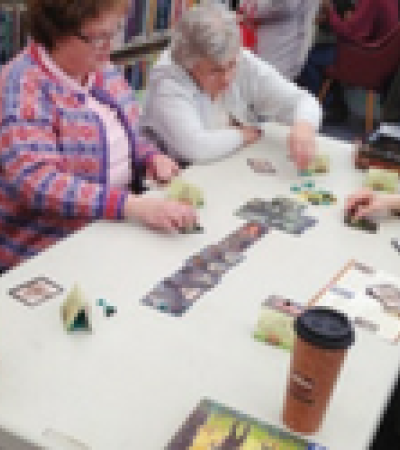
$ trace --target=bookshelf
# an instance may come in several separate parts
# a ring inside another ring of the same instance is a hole
[[[112,57],[113,62],[120,66],[127,80],[138,94],[140,99],[141,92],[145,90],[149,71],[160,53],[170,43],[173,28],[182,15],[184,11],[200,1],[198,0],[133,0],[125,21],[124,30],[114,43]],[[230,0],[230,8],[234,10],[238,0]],[[229,0],[219,0],[225,3]]]
[[[186,9],[196,4],[199,0],[131,0],[131,4],[120,34],[112,44],[111,60],[119,67],[127,80],[135,91],[141,91],[145,89],[149,72],[161,51],[169,44],[171,37],[171,31]],[[25,45],[27,38],[24,23],[25,0],[0,0],[0,67],[10,59]],[[236,0],[230,0],[230,7],[234,8]]]
[[[169,44],[171,37],[171,30],[166,30],[162,32],[155,32],[150,36],[140,36],[133,41],[126,44],[122,47],[114,50],[112,54],[113,61],[120,64],[127,64],[127,63],[151,52],[158,52],[164,49]]]
[[[146,87],[148,76],[152,66],[163,49],[169,44],[171,37],[171,30],[176,22],[181,18],[182,12],[194,4],[199,0],[132,0],[131,6],[126,17],[123,30],[113,44],[112,61],[120,67],[125,77],[137,94],[139,100]]]
[[[27,39],[25,21],[25,6],[24,1],[0,0],[0,67],[6,63],[10,59],[25,45]]]

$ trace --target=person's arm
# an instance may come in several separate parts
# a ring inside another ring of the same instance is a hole
[[[377,2],[373,0],[359,0],[354,11],[352,13],[347,19],[342,19],[338,14],[335,8],[331,3],[328,8],[328,22],[331,28],[332,32],[339,36],[350,40],[362,42],[366,40],[371,34],[373,29],[375,17],[377,13]]]
[[[322,116],[322,109],[317,99],[306,91],[300,88],[285,78],[273,67],[252,53],[247,50],[243,50],[240,56],[241,60],[239,61],[238,74],[241,89],[245,94],[246,102],[253,107],[257,116],[266,117],[271,120],[291,125],[298,122],[305,122],[310,124],[317,130],[321,124]],[[247,82],[251,79],[251,83]]]
[[[203,124],[198,110],[190,93],[185,93],[185,88],[178,85],[177,81],[166,80],[161,82],[156,90],[147,96],[145,108],[145,126],[149,126],[162,139],[171,155],[187,162],[205,162],[222,157],[238,149],[244,142],[243,132],[234,127],[227,127],[223,129],[207,129]]]
[[[299,170],[305,170],[315,155],[315,134],[321,123],[322,109],[317,99],[307,92],[301,89],[278,73],[275,69],[250,52],[243,51],[239,65],[238,76],[247,104],[252,106],[256,116],[292,125],[288,137],[288,145],[289,153]],[[245,81],[252,79],[251,85]]]
[[[2,176],[10,185],[14,196],[18,197],[30,210],[35,210],[43,214],[53,214],[60,217],[69,218],[79,217],[90,220],[103,218],[112,219],[122,219],[124,204],[127,193],[118,189],[107,187],[97,183],[89,182],[77,176],[63,171],[60,167],[60,160],[56,150],[56,137],[50,125],[42,122],[25,121],[21,122],[10,120],[4,121],[0,129],[0,162],[2,169]]]
[[[347,199],[345,208],[346,212],[355,211],[355,217],[361,217],[373,215],[373,214],[383,212],[392,212],[397,214],[400,210],[400,194],[394,194],[376,193],[370,189],[364,188],[353,194]]]

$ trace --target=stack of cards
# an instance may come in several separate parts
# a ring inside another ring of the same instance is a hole
[[[307,205],[300,203],[288,198],[282,197],[278,197],[270,201],[260,199],[253,199],[249,201],[235,212],[236,215],[246,220],[257,222],[276,229],[292,234],[298,235],[303,233],[303,232],[317,223],[317,219],[302,214]]]
[[[267,227],[257,223],[248,223],[229,235],[219,243],[207,247],[200,252],[190,257],[178,271],[158,284],[152,291],[143,298],[142,302],[160,311],[166,312],[175,316],[180,316],[190,308],[193,304],[202,295],[219,283],[223,275],[233,267],[244,259],[244,251],[267,232]]]

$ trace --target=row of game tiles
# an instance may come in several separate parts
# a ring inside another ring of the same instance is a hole
[[[190,308],[202,295],[220,282],[223,275],[244,259],[244,252],[268,232],[269,228],[275,228],[282,231],[296,234],[300,234],[316,223],[316,219],[302,215],[305,205],[283,197],[278,197],[270,201],[259,200],[255,199],[250,201],[236,211],[236,215],[247,220],[254,218],[217,243],[206,247],[200,252],[190,257],[178,271],[163,280],[142,299],[142,303],[152,307],[159,311],[165,312],[175,316],[180,316]]]

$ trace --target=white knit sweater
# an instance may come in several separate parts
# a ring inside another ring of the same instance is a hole
[[[209,96],[200,89],[189,74],[180,66],[171,61],[170,51],[166,50],[155,65],[150,76],[146,94],[143,114],[141,122],[144,127],[150,128],[165,145],[169,154],[177,160],[192,162],[204,162],[222,157],[238,149],[243,143],[242,131],[229,126],[223,116],[231,115],[241,123],[252,124],[268,121],[276,121],[290,125],[299,120],[306,120],[318,129],[321,119],[321,107],[315,98],[283,77],[271,66],[265,63],[252,53],[241,49],[234,79],[230,87],[217,103],[212,101]]]

